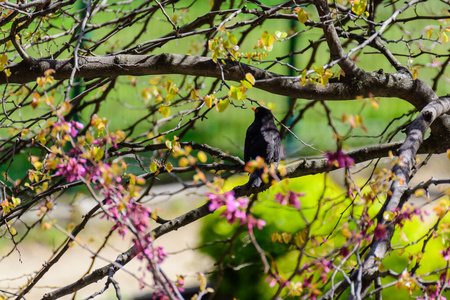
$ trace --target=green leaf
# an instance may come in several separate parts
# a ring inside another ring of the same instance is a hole
[[[14,227],[10,227],[10,232],[12,236],[14,236],[18,233],[17,232]]]

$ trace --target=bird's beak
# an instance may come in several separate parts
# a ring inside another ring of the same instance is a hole
[[[250,108],[254,111],[257,109],[254,107]]]

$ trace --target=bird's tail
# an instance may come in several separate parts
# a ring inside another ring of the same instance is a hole
[[[257,169],[252,173],[250,175],[249,180],[247,184],[248,185],[252,187],[259,187],[263,184],[262,175],[264,171],[264,169]]]

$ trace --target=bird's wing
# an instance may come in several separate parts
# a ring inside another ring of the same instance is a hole
[[[281,141],[279,131],[277,135],[277,137],[276,135],[274,146],[275,144],[273,156],[273,160],[275,165],[275,168],[277,168],[280,160],[281,145]]]
[[[253,134],[252,133],[252,124],[247,130],[245,139],[244,152],[244,162],[246,163],[251,159],[251,155],[252,139]]]
[[[280,157],[280,146],[281,148],[280,134],[278,129],[274,123],[270,124],[264,128],[263,133],[264,138],[267,143],[266,156],[266,163],[274,162],[277,167]]]

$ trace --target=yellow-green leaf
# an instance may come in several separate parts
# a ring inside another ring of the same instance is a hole
[[[168,162],[165,167],[166,167],[166,169],[169,173],[173,170],[173,166],[171,162]]]
[[[15,206],[19,205],[21,203],[21,199],[20,198],[12,197],[12,201],[14,205]]]
[[[263,46],[269,48],[271,48],[275,40],[274,35],[268,33],[268,31],[264,31],[262,35],[260,40],[261,40]]]
[[[4,54],[0,56],[0,64],[5,65],[7,65],[8,61],[8,57],[7,54]]]
[[[367,0],[353,0],[352,5],[352,10],[355,14],[360,15],[364,14],[365,10],[366,12]]]
[[[222,112],[228,107],[229,103],[230,103],[228,98],[226,98],[226,99],[218,101],[217,103],[216,101],[216,108],[218,112]]]
[[[246,73],[245,78],[245,79],[253,85],[255,85],[255,80],[254,76],[250,73]]]
[[[38,161],[37,161],[33,163],[33,165],[36,170],[40,170],[42,168],[43,164],[42,162]]]
[[[93,149],[94,156],[94,160],[98,162],[102,157],[103,159],[104,154],[104,150],[103,148],[95,147]]]
[[[230,34],[228,34],[228,38],[229,42],[233,45],[237,45],[237,40],[235,36],[236,35]]]
[[[165,101],[169,102],[175,98],[176,94],[167,94],[164,99]]]
[[[207,95],[204,97],[204,101],[207,107],[210,108],[212,107],[212,100],[214,99],[214,95]]]
[[[207,156],[203,151],[199,151],[197,155],[198,159],[203,163],[205,163],[207,160]]]
[[[296,10],[298,19],[300,23],[304,24],[308,20],[308,16],[306,12],[303,8],[299,8]]]
[[[150,100],[152,97],[152,93],[150,89],[151,88],[146,87],[148,88],[145,88],[141,90],[141,94],[145,100]]]
[[[237,100],[244,100],[245,96],[243,93],[242,89],[240,87],[230,86],[230,91],[229,89],[228,96],[231,98],[233,98]]]
[[[246,80],[242,80],[240,81],[242,86],[243,86],[247,89],[253,88],[252,87],[251,83]]]
[[[431,27],[430,26],[427,30],[427,37],[428,39],[432,37],[431,36],[433,32],[433,28]]]
[[[418,68],[414,68],[412,73],[412,77],[414,80],[418,78]]]
[[[150,166],[150,170],[153,174],[154,173],[157,171],[158,167],[158,165],[154,162],[156,161],[152,161],[152,162]]]
[[[189,160],[185,157],[181,157],[178,162],[178,166],[180,167],[184,167],[188,166],[189,162]]]
[[[170,116],[170,107],[165,105],[161,105],[158,110],[161,115],[162,115],[166,118]]]
[[[415,197],[421,197],[425,195],[425,190],[423,189],[419,189],[415,191],[414,194]]]
[[[287,33],[286,32],[276,31],[275,33],[275,37],[278,39],[283,39],[287,37]]]
[[[15,227],[10,227],[10,231],[11,235],[15,236],[17,233],[17,231],[13,228]]]

